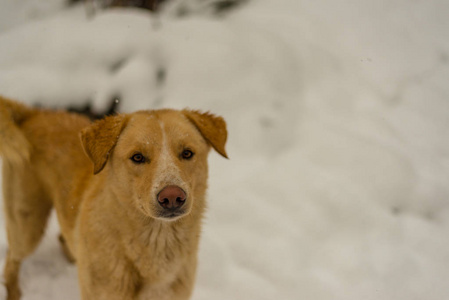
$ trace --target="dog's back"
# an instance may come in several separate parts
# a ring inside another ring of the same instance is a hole
[[[20,103],[4,98],[0,96],[0,157],[7,163],[19,164],[28,163],[33,163],[30,156],[43,155],[48,156],[45,160],[53,158],[56,161],[69,155],[62,152],[75,150],[77,155],[85,159],[79,139],[79,131],[91,123],[88,119],[79,115],[63,112],[34,109]]]

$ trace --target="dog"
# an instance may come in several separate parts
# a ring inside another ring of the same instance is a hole
[[[80,289],[83,300],[189,300],[194,285],[197,260],[197,253],[203,215],[206,207],[205,196],[208,174],[207,156],[211,147],[227,159],[225,148],[227,133],[225,121],[219,116],[192,110],[152,110],[109,116],[92,123],[87,117],[67,112],[32,108],[15,101],[0,97],[0,154],[3,160],[3,181],[4,205],[8,245],[4,274],[8,300],[18,300],[21,295],[18,278],[21,263],[37,246],[44,232],[50,211],[54,206],[61,231],[60,239],[65,255],[77,263]]]

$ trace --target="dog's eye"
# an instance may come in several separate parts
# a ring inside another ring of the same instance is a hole
[[[145,158],[142,154],[138,153],[136,154],[134,154],[131,158],[131,160],[135,163],[143,163],[145,162]]]
[[[187,149],[183,151],[181,155],[183,159],[187,159],[187,160],[192,158],[194,155],[194,153],[190,150]]]

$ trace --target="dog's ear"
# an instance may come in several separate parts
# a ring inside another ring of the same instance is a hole
[[[228,158],[227,154],[225,150],[225,146],[227,138],[227,134],[226,123],[223,118],[209,113],[204,113],[197,111],[187,110],[183,110],[183,114],[194,124],[208,143],[221,155],[226,158]]]
[[[85,152],[94,165],[94,174],[99,173],[104,167],[113,149],[116,144],[121,133],[126,124],[127,119],[125,115],[118,115],[114,116],[110,116],[95,122],[88,127],[83,129],[80,134],[81,141]]]

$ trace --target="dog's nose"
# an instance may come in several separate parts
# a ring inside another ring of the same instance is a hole
[[[186,195],[184,191],[180,188],[176,186],[167,186],[158,194],[157,199],[159,203],[163,208],[168,209],[175,209],[180,207],[184,204],[186,199]]]

